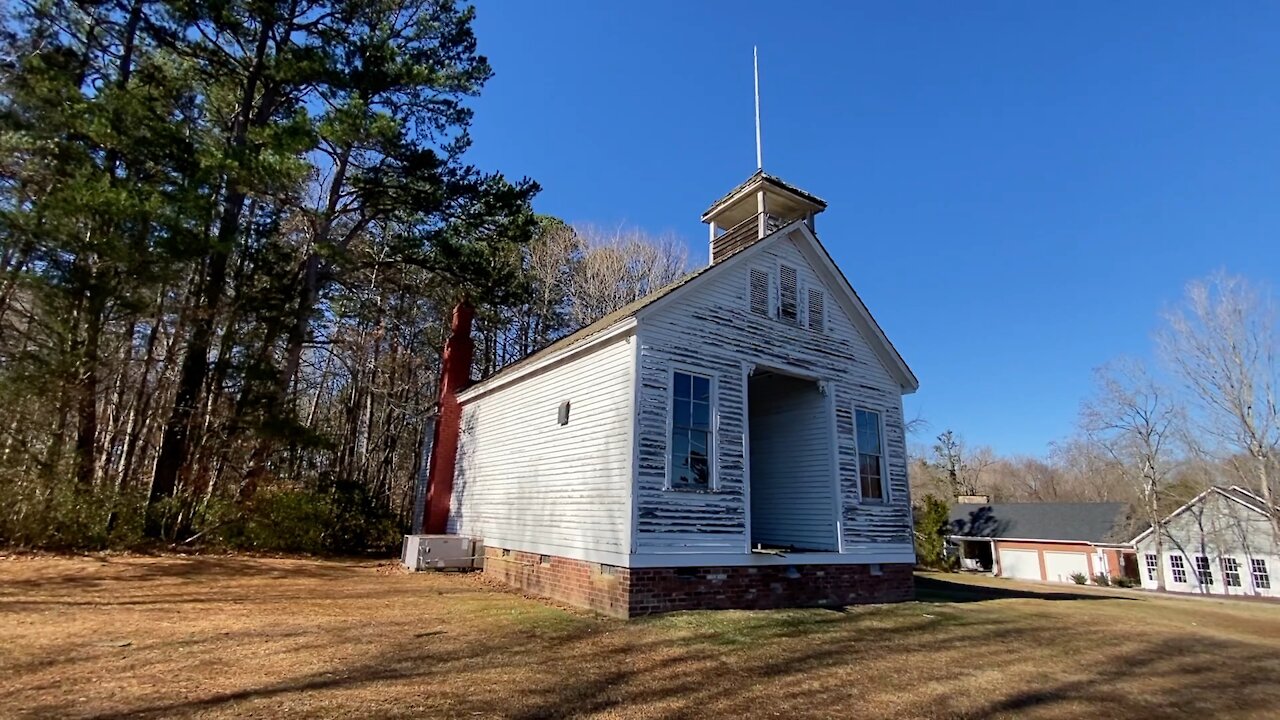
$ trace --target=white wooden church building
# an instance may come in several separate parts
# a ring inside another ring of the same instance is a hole
[[[620,616],[687,608],[833,605],[909,598],[914,557],[901,397],[917,389],[917,380],[816,236],[815,218],[826,206],[822,200],[759,171],[703,213],[710,232],[710,265],[456,394],[460,417],[451,489],[433,493],[431,503],[448,503],[447,532],[483,542],[485,572],[533,592]]]

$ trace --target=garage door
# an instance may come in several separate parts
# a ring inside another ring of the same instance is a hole
[[[1041,580],[1038,552],[1034,550],[1022,550],[1000,549],[999,554],[1001,576],[1005,577],[1034,580]]]
[[[1063,582],[1072,582],[1071,575],[1078,573],[1088,577],[1088,562],[1086,553],[1056,552],[1044,552],[1046,579],[1050,581]]]

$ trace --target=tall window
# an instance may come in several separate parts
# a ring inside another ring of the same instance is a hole
[[[1148,581],[1157,581],[1158,577],[1158,556],[1153,553],[1147,553],[1145,556],[1145,563]]]
[[[856,438],[861,498],[865,501],[883,501],[885,496],[883,470],[883,453],[879,412],[855,408]]]
[[[1271,587],[1268,570],[1265,559],[1259,558],[1252,558],[1250,561],[1253,584],[1256,589],[1270,589]]]
[[[1171,574],[1173,582],[1186,584],[1187,577],[1182,555],[1170,555]]]
[[[669,467],[671,487],[677,489],[708,490],[712,487],[710,458],[711,440],[711,379],[704,377],[676,371],[674,375],[671,409],[672,414]]]
[[[1206,556],[1195,556],[1195,563],[1196,575],[1199,583],[1203,586],[1212,586],[1214,582],[1209,560]]]
[[[1221,559],[1222,568],[1225,585],[1229,587],[1241,587],[1240,566],[1238,560],[1233,557],[1226,557]]]

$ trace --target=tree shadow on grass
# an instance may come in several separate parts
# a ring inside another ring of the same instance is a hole
[[[465,604],[448,595],[416,607],[421,616],[399,636],[382,636],[363,645],[358,629],[334,637],[309,631],[310,642],[285,649],[300,661],[271,677],[247,676],[235,686],[196,686],[188,698],[150,694],[115,707],[88,709],[66,696],[29,710],[32,717],[95,713],[101,718],[251,715],[268,717],[296,711],[329,716],[558,718],[598,715],[660,717],[1012,717],[1033,712],[1056,717],[1205,717],[1266,712],[1280,701],[1280,690],[1266,678],[1280,676],[1280,652],[1274,645],[1220,638],[1189,628],[1182,634],[1129,636],[1116,618],[1089,610],[1096,605],[944,605],[983,599],[1130,599],[1049,591],[1039,592],[975,586],[920,577],[921,600],[942,596],[937,607],[911,603],[850,608],[846,613],[817,610],[683,613],[626,623],[576,616],[507,594],[478,592],[470,583],[446,583],[474,595]],[[167,647],[123,671],[140,678],[163,676],[174,656]],[[225,645],[206,637],[177,640],[197,654],[225,652]],[[321,668],[304,661],[311,655],[330,657]],[[253,653],[251,635],[233,643]],[[990,683],[991,672],[1007,673],[1007,681]]]
[[[936,577],[917,576],[915,580],[916,599],[923,602],[942,603],[961,603],[1008,599],[1035,599],[1051,601],[1099,600],[1118,601],[1132,601],[1138,599],[1111,595],[1081,593],[1054,589],[1036,590],[980,585],[951,581]]]

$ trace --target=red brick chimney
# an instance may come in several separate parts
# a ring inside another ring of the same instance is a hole
[[[462,300],[453,309],[451,335],[446,342],[442,361],[440,395],[437,420],[429,465],[428,491],[425,509],[424,532],[428,534],[446,534],[451,499],[460,426],[461,412],[456,395],[469,384],[474,348],[471,333],[474,309],[468,301]]]

